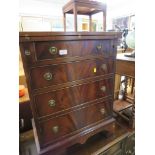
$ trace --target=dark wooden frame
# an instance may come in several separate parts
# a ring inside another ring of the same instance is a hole
[[[130,128],[133,129],[135,128],[135,96],[133,92],[133,88],[135,84],[135,59],[133,58],[129,58],[124,56],[124,54],[120,54],[117,56],[116,67],[116,74],[120,76],[125,76],[125,90],[123,98],[123,101],[125,101],[130,104],[127,106],[122,106],[121,110],[116,110],[114,107],[114,112],[119,116],[120,116],[125,120],[127,121]],[[128,80],[129,78],[132,79],[132,86],[131,93],[133,93],[133,98],[128,96],[127,94],[127,90]],[[129,118],[123,115],[122,112],[130,108],[132,108],[132,116]]]
[[[78,40],[76,41],[85,40],[102,40],[106,39],[109,43],[110,40],[111,44],[110,45],[111,49],[108,53],[111,57],[108,56],[109,59],[113,59],[115,61],[117,42],[118,44],[118,37],[120,37],[121,33],[115,32],[87,32],[89,33],[83,32],[79,33],[75,32],[65,32],[20,32],[20,50],[22,58],[28,87],[30,98],[31,106],[34,119],[33,123],[33,127],[35,136],[36,143],[38,146],[38,152],[40,152],[40,154],[44,154],[50,150],[56,150],[58,151],[60,147],[63,149],[76,143],[83,143],[91,136],[103,130],[103,126],[104,128],[109,124],[115,122],[115,120],[112,115],[112,112],[107,119],[96,122],[91,126],[87,126],[87,130],[80,130],[73,134],[72,132],[65,140],[65,138],[50,145],[46,146],[42,144],[43,145],[39,145],[39,142],[41,142],[41,139],[39,139],[41,136],[41,129],[39,125],[39,123],[41,123],[38,119],[35,109],[34,99],[34,95],[42,93],[46,92],[50,90],[50,87],[44,88],[45,89],[32,90],[31,85],[30,78],[30,68],[45,65],[53,63],[60,63],[60,60],[61,59],[56,59],[52,61],[47,60],[45,61],[38,61],[37,63],[37,60],[35,56],[35,42],[46,41],[65,41]],[[75,59],[76,58],[70,58],[70,61],[80,60],[93,59],[101,56],[99,55],[95,56],[95,55],[90,58],[87,54],[87,56],[81,58],[79,57]],[[31,49],[31,54],[29,55],[25,55],[25,48]],[[103,77],[99,76],[101,77],[95,77],[95,79],[91,79],[91,81],[103,79]],[[65,86],[71,86],[76,83],[71,82],[73,83],[69,83]],[[88,79],[83,79],[83,81],[78,81],[78,83],[87,81],[88,83]],[[57,86],[55,87],[60,88],[62,89],[64,86],[65,85]],[[112,109],[112,103],[113,102],[109,103],[110,109]],[[110,77],[114,77],[114,73],[107,76]],[[61,61],[64,61],[64,57],[63,59]],[[110,95],[113,96],[113,93]],[[28,45],[30,46],[25,46]]]

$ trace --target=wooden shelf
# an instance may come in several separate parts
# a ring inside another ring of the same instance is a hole
[[[122,100],[115,100],[113,106],[114,111],[117,111],[118,112],[128,108],[132,106],[133,104],[130,103],[126,101]]]

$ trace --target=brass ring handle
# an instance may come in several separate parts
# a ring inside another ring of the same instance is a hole
[[[55,134],[59,132],[59,126],[54,126],[52,129],[53,133]]]
[[[25,51],[25,55],[29,56],[31,54],[30,51],[31,50],[25,50],[24,53]]]
[[[44,74],[44,79],[48,81],[52,79],[52,74],[49,72],[48,72]]]
[[[106,86],[102,86],[101,89],[102,92],[106,92]]]
[[[57,54],[57,48],[55,47],[50,47],[49,50],[49,52],[53,55]]]
[[[103,116],[105,113],[105,109],[103,108],[101,108],[100,111]]]
[[[107,69],[107,65],[106,64],[102,64],[101,67],[105,72]]]
[[[25,36],[26,41],[27,40],[30,40],[30,37],[29,36]]]
[[[48,105],[51,107],[54,107],[56,104],[55,100],[52,99],[48,101]]]

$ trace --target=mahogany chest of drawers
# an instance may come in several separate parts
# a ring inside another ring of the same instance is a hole
[[[28,88],[34,120],[34,125],[35,137],[39,154],[45,154],[49,151],[62,149],[76,143],[83,143],[91,136],[104,129],[104,126],[115,121],[112,115],[114,87],[114,81],[115,65],[117,42],[120,33],[108,32],[71,32],[20,32],[20,50],[23,62]]]

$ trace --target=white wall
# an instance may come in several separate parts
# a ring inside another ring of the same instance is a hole
[[[135,1],[133,0],[107,0],[107,29],[111,29],[112,27],[112,19],[115,18],[119,17],[132,15],[135,14]]]
[[[20,0],[19,3],[19,14],[22,15],[29,15],[33,16],[32,15],[48,17],[61,16],[62,16],[62,6],[69,0],[65,0],[61,2],[63,3],[57,3],[60,1],[52,0]]]
[[[52,29],[52,24],[60,23],[61,27],[63,27],[62,8],[69,0],[20,0],[19,2],[19,6],[20,26],[20,30],[29,31],[55,31],[59,30],[63,31],[63,28],[56,29]],[[113,18],[130,15],[135,13],[134,0],[99,0],[97,1],[106,2],[107,4],[107,29],[111,29],[112,27],[112,18]],[[102,21],[102,14],[97,16],[99,20],[99,17]],[[69,16],[71,22],[72,20],[73,22],[73,17]],[[73,31],[73,27],[69,30]],[[38,18],[33,18],[33,17],[37,17]],[[22,22],[22,27],[21,25]]]
[[[63,20],[62,15],[63,15],[62,11],[62,7],[70,0],[20,0],[19,7],[19,15],[20,21],[19,26],[20,31],[63,31]],[[51,28],[54,26],[57,24],[57,26],[59,22],[60,28]]]

